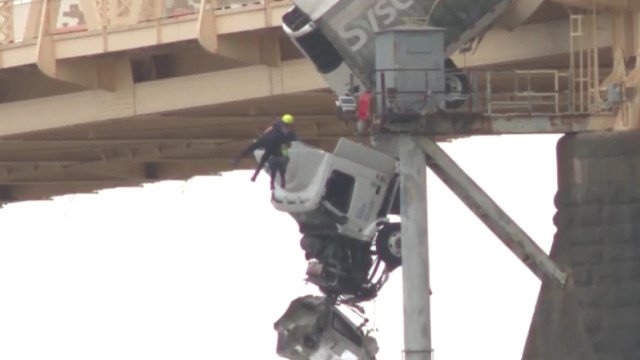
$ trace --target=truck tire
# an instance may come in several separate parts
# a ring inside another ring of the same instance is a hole
[[[385,223],[378,232],[375,240],[376,252],[378,256],[389,268],[393,269],[401,265],[401,240],[400,236],[401,228],[400,223]]]
[[[452,60],[448,58],[445,61],[445,67],[446,71],[445,76],[445,93],[448,95],[460,96],[464,97],[469,95],[470,91],[470,86],[468,77],[458,68]],[[466,103],[467,99],[453,99],[444,101],[446,109],[457,109],[461,107]]]

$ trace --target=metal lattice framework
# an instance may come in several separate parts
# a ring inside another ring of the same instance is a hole
[[[119,17],[127,17],[129,16],[132,9],[132,0],[117,0],[116,5],[116,11],[115,16]]]
[[[13,8],[13,1],[9,0],[0,0],[0,44],[4,44],[12,42],[14,38]]]
[[[143,0],[142,7],[140,13],[140,20],[142,21],[147,20],[156,19],[160,17],[162,12],[162,6],[164,4],[154,0]]]
[[[100,23],[103,27],[108,27],[110,23],[110,18],[109,14],[110,2],[107,0],[95,0],[94,2],[94,6],[97,11],[99,15]],[[87,11],[87,8],[82,10]]]

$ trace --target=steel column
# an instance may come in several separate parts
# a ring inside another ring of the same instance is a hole
[[[478,185],[433,141],[427,138],[423,138],[417,143],[427,156],[427,163],[432,170],[494,233],[539,279],[549,278],[559,285],[564,286],[567,276],[548,256]]]
[[[405,360],[426,360],[431,359],[432,350],[431,343],[430,301],[429,260],[427,230],[426,163],[424,154],[414,139],[408,136],[402,136],[398,142],[401,210],[402,224],[402,260],[403,282]]]

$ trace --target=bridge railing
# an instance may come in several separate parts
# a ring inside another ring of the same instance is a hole
[[[615,99],[603,94],[598,103],[582,103],[590,100],[573,94],[572,77],[570,70],[546,69],[537,69],[513,70],[446,70],[446,92],[438,95],[445,97],[447,112],[482,114],[488,116],[531,116],[540,115],[551,116],[594,114],[612,114],[618,105]],[[431,72],[427,69],[391,69],[377,71],[376,79],[380,79],[382,91],[374,92],[377,102],[381,103],[380,110],[386,114],[388,109],[395,109],[390,113],[397,113],[404,108],[402,104],[415,104],[416,109],[428,103],[428,93],[417,91],[401,91],[393,87],[386,87],[384,79],[392,73],[407,72],[421,74],[420,79],[425,79],[428,85]]]
[[[472,75],[473,81],[481,81],[482,89],[475,94],[484,106],[484,112],[489,115],[500,114],[522,113],[531,114],[568,114],[572,112],[572,107],[568,84],[568,73],[556,70],[535,69],[537,70],[530,70],[489,71]]]
[[[289,0],[131,0],[127,1],[109,0],[15,0],[11,1],[0,1],[0,48],[23,42],[36,41],[38,34],[43,8],[45,1],[48,6],[50,33],[54,35],[90,31],[110,31],[125,27],[196,16],[200,9],[201,1],[205,1],[205,10],[221,13],[252,10],[289,2]]]
[[[611,100],[604,96],[596,103],[584,104],[583,102],[589,100],[574,96],[572,85],[572,75],[569,70],[547,69],[527,69],[525,70],[507,70],[473,71],[468,74],[471,86],[470,106],[479,105],[484,114],[491,115],[531,114],[552,115],[593,114],[612,114],[614,105]]]

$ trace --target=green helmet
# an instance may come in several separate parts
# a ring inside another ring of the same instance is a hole
[[[286,114],[282,116],[282,122],[288,125],[292,124],[294,122],[294,118],[293,116],[289,114]]]

